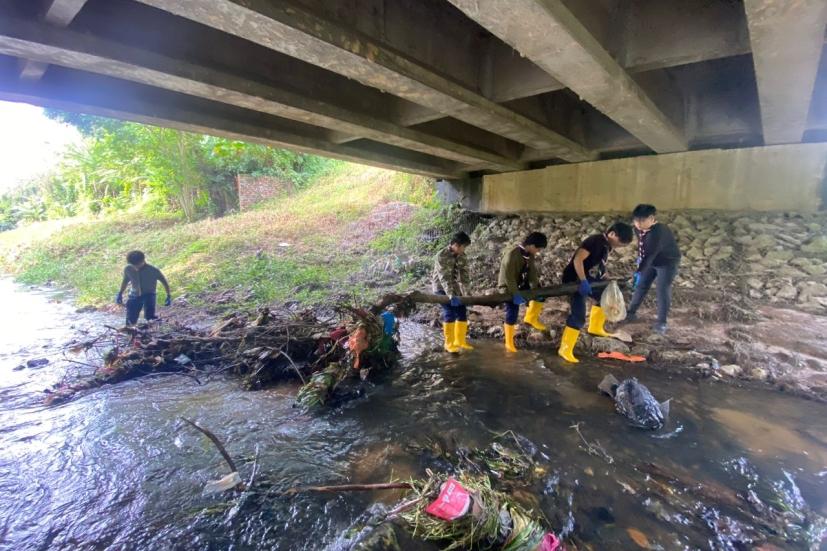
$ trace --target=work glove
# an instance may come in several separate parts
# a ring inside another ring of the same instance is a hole
[[[167,307],[171,306],[171,302],[172,302],[170,294],[167,294],[164,304],[164,306],[168,306]]]
[[[521,305],[526,303],[525,299],[519,292],[515,292],[513,295],[512,302],[517,305]]]
[[[592,290],[590,283],[587,278],[580,282],[578,290],[579,294],[584,297],[588,297],[591,294]]]
[[[633,276],[632,282],[633,282],[632,286],[633,290],[637,288],[640,282],[641,276],[640,272],[635,272]]]
[[[120,292],[119,291],[116,295],[115,299],[115,303],[119,305],[123,305],[123,294]]]
[[[459,297],[455,296],[451,296],[450,299],[450,306],[454,307],[458,307],[462,305],[461,301],[460,301]]]

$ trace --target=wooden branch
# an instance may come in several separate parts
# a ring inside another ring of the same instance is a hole
[[[210,431],[200,426],[193,421],[182,416],[181,419],[206,436],[213,442],[230,468],[231,472],[239,472],[233,460],[226,450],[222,442]]]
[[[328,493],[350,492],[361,491],[387,490],[402,489],[412,489],[411,483],[377,483],[375,484],[350,484],[344,485],[322,486],[297,487],[289,489],[283,493],[289,495],[305,492]]]
[[[417,291],[404,295],[393,294],[384,296],[370,309],[374,312],[380,312],[389,305],[404,302],[408,302],[428,304],[449,304],[450,296],[430,294]],[[571,295],[579,291],[579,283],[570,283],[524,291],[520,291],[521,296],[528,301],[538,298],[542,298]],[[497,306],[512,300],[513,295],[506,293],[499,293],[494,295],[466,296],[458,297],[463,305]],[[591,282],[592,289],[601,289],[606,287],[612,280]],[[626,286],[625,280],[615,280],[622,288]]]

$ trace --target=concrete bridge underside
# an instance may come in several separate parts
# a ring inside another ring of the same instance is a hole
[[[0,98],[258,142],[454,180],[570,163],[697,150],[827,141],[827,58],[824,54],[827,0],[38,0],[0,1]]]

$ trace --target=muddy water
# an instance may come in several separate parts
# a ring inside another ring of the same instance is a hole
[[[279,490],[298,484],[384,481],[422,475],[425,467],[438,468],[440,459],[410,444],[438,441],[444,450],[488,444],[496,432],[514,430],[532,441],[542,453],[542,477],[518,494],[520,500],[542,511],[553,527],[599,549],[737,549],[732,532],[749,533],[749,526],[727,523],[727,509],[714,494],[701,498],[664,482],[658,496],[637,466],[650,461],[725,495],[728,489],[774,488],[790,502],[827,516],[827,406],[755,388],[738,388],[666,375],[653,368],[586,362],[569,368],[552,355],[526,352],[508,356],[496,342],[479,342],[476,351],[452,358],[438,352],[435,335],[416,326],[403,326],[404,365],[366,389],[366,393],[322,414],[306,415],[292,408],[293,385],[255,393],[240,391],[232,380],[215,378],[202,384],[177,376],[133,381],[98,391],[59,407],[41,407],[42,390],[61,377],[60,347],[78,334],[115,321],[99,315],[78,314],[66,303],[54,303],[54,294],[22,290],[0,280],[4,304],[0,322],[0,549],[301,549],[340,548],[342,535],[375,501],[394,502],[398,495],[306,495],[289,498],[258,494],[239,499],[202,493],[203,484],[228,472],[206,438],[180,425],[179,416],[194,418],[220,435],[248,478],[257,465],[257,480]],[[670,425],[656,434],[630,427],[594,389],[601,378],[608,373],[639,376],[658,398],[673,398]],[[14,370],[22,361],[48,356],[52,362],[43,368]],[[589,454],[572,425],[578,423],[583,436],[606,453]]]

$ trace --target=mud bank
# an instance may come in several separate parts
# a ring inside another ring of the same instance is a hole
[[[618,341],[582,336],[576,352],[591,355],[601,351],[614,350],[645,355],[651,364],[729,380],[755,380],[768,382],[783,390],[827,400],[827,345],[822,336],[827,333],[827,213],[800,214],[786,213],[732,213],[693,211],[658,215],[675,232],[684,255],[675,285],[670,331],[665,338],[651,333],[649,327],[654,320],[654,292],[641,309],[641,322],[625,326],[635,340],[630,346]],[[542,231],[549,236],[549,246],[540,259],[543,285],[558,283],[564,267],[582,238],[602,230],[620,217],[611,214],[599,215],[500,216],[484,218],[472,229],[472,245],[468,248],[473,294],[496,293],[496,276],[502,250],[531,231]],[[566,300],[550,299],[541,318],[551,329],[549,336],[521,328],[522,346],[555,347],[568,309]],[[471,333],[473,337],[501,337],[502,310],[478,307],[470,309]],[[609,264],[610,277],[630,276],[634,271],[636,244],[613,252]],[[437,323],[439,312],[435,309],[422,316],[423,321]]]

